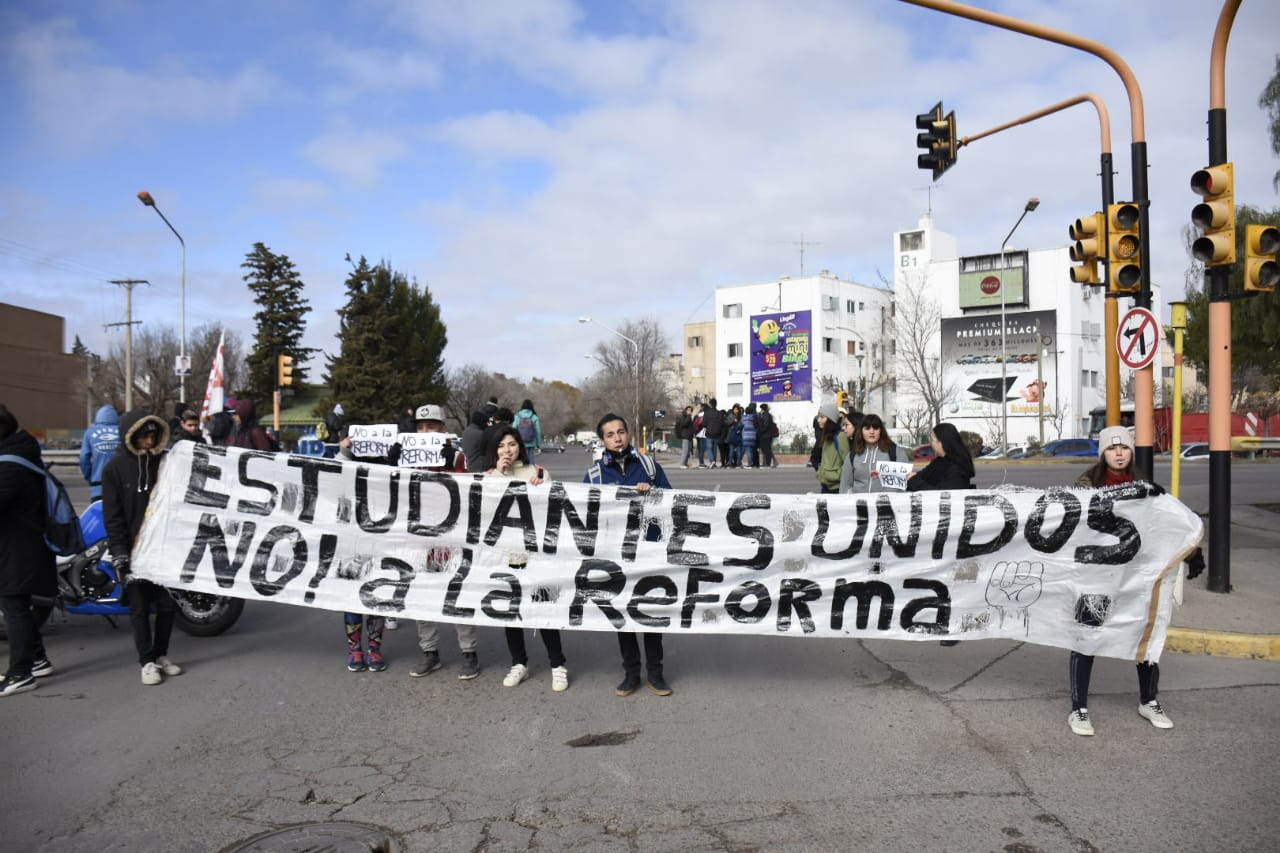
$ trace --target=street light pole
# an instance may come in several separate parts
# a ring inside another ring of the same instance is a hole
[[[1008,394],[1007,373],[1006,326],[1006,291],[1004,285],[1005,253],[1007,244],[1020,224],[1028,213],[1033,211],[1039,206],[1040,200],[1034,197],[1028,200],[1020,216],[1002,243],[1000,251],[999,285],[1001,302],[1001,392],[1001,438],[1002,450],[1007,451],[1008,446],[1007,423],[1007,400]],[[1024,277],[1024,297],[1027,284]]]
[[[185,241],[179,233],[159,209],[150,193],[146,191],[142,191],[137,194],[138,199],[146,206],[151,207],[160,217],[179,240],[181,247],[180,325],[180,356],[185,364],[186,362],[185,295]],[[187,402],[185,388],[186,373],[179,373],[181,402]]]
[[[606,325],[589,317],[579,317],[578,322],[585,324],[594,323],[607,331],[631,344],[635,351],[634,421],[631,426],[641,440],[641,448],[643,448],[643,427],[640,420],[640,400],[641,396],[640,381],[641,374],[640,357],[640,345],[637,341]]]

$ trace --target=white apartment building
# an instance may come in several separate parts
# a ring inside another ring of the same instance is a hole
[[[944,397],[942,419],[983,436],[988,444],[998,444],[1002,419],[1008,423],[1008,443],[1018,445],[1043,436],[1045,441],[1086,435],[1090,409],[1105,404],[1105,348],[1112,344],[1104,340],[1104,291],[1072,283],[1069,274],[1071,264],[1066,246],[1031,250],[1007,247],[1006,252],[960,257],[953,237],[935,229],[927,213],[916,228],[893,234],[895,289],[901,314],[910,292],[935,302],[941,316],[935,349]],[[905,412],[923,405],[917,390],[899,381],[899,410]],[[1121,300],[1121,314],[1130,307],[1130,299]]]
[[[895,348],[892,332],[893,294],[889,290],[844,280],[824,270],[816,275],[721,287],[716,290],[714,335],[697,330],[698,323],[686,327],[686,353],[691,352],[690,337],[712,341],[715,355],[702,363],[714,368],[714,395],[721,410],[736,404],[768,403],[780,430],[779,444],[785,446],[797,432],[808,435],[820,400],[833,398],[837,390],[849,391],[851,405],[879,413],[891,424],[894,410],[892,361]]]

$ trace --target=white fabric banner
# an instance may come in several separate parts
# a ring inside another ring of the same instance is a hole
[[[1202,521],[1178,501],[1144,483],[1114,488],[815,495],[654,490],[644,495],[629,487],[550,482],[541,485],[495,476],[461,475],[180,442],[169,452],[132,557],[135,574],[166,586],[237,597],[446,622],[569,629],[889,638],[913,640],[1007,638],[1130,660],[1159,660],[1171,614],[1172,573],[1200,540]]]

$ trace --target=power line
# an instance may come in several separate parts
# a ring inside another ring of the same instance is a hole
[[[35,265],[44,266],[98,282],[106,283],[119,276],[115,274],[8,239],[0,237],[0,254],[11,256]]]

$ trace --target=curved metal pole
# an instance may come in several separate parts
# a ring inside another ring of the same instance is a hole
[[[152,208],[179,240],[181,247],[180,311],[180,356],[185,359],[186,354],[185,299],[185,241],[181,235],[158,207],[150,193],[143,190],[136,195],[144,205]],[[186,374],[179,374],[180,384],[180,402],[186,403],[185,382]],[[181,417],[181,412],[176,412],[177,416]]]

